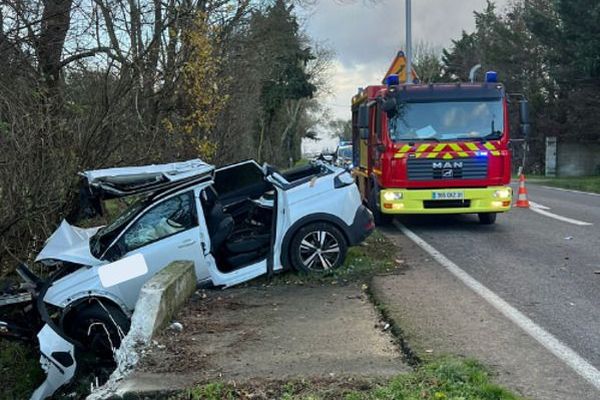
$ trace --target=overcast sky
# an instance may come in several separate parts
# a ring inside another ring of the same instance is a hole
[[[318,0],[306,18],[305,29],[314,40],[324,44],[336,53],[331,78],[332,95],[323,99],[323,103],[330,108],[334,117],[350,119],[350,100],[357,88],[380,82],[388,68],[393,58],[404,42],[405,19],[404,8],[405,0],[380,0],[375,6],[367,0]],[[472,32],[474,28],[473,10],[483,10],[487,0],[412,0],[413,43],[425,42],[439,49],[450,46],[451,40],[460,37],[462,31]],[[308,147],[334,147],[336,143],[326,140],[317,145]],[[508,4],[509,0],[496,0],[497,7],[501,10]]]

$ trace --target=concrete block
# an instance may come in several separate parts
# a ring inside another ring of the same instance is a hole
[[[151,343],[152,337],[166,325],[177,311],[195,291],[197,282],[193,261],[174,261],[144,284],[140,292],[132,318],[130,330],[123,340],[120,347],[115,353],[115,359],[117,363],[117,367],[105,385],[95,390],[88,396],[86,400],[97,400],[104,399],[118,393],[118,383],[133,370],[139,360],[139,356],[142,350]]]

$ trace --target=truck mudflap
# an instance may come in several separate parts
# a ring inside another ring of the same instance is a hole
[[[75,348],[74,344],[65,339],[50,326],[46,323],[37,336],[39,341],[41,354],[40,361],[42,368],[47,374],[46,380],[39,386],[31,396],[30,400],[41,400],[46,399],[52,396],[58,388],[70,382],[74,377],[77,365],[75,357]]]

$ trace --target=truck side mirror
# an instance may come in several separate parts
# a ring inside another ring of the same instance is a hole
[[[363,104],[359,106],[358,113],[358,128],[362,130],[363,129],[368,129],[369,127],[369,110],[367,104]],[[362,133],[361,136],[362,138]]]
[[[526,99],[522,99],[519,103],[520,130],[521,135],[524,139],[528,139],[531,132],[531,127],[529,115],[530,114],[529,109],[529,104]]]
[[[529,104],[527,100],[524,99],[519,102],[520,124],[524,125],[528,125],[530,124],[529,115]]]
[[[393,98],[388,98],[383,102],[382,107],[383,111],[387,114],[388,118],[393,118],[397,115],[398,111],[397,107],[397,103],[396,99],[392,97]]]
[[[524,139],[528,139],[530,135],[531,131],[531,125],[529,124],[521,124],[520,128],[521,134]]]

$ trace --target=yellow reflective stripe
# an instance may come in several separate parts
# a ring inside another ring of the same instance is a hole
[[[417,148],[416,152],[420,153],[424,152],[428,149],[429,145],[430,144],[422,144]]]
[[[489,150],[496,150],[496,148],[492,143],[488,142],[487,141],[484,145],[484,147],[488,149]]]
[[[470,150],[475,151],[479,150],[479,147],[474,143],[466,143],[466,145]]]
[[[411,148],[411,146],[409,145],[404,145],[399,151],[400,153],[404,153],[408,152]]]
[[[405,156],[405,154],[403,153],[396,153],[394,156],[394,158],[404,158]]]
[[[441,158],[446,159],[451,159],[454,157],[449,153],[447,153]]]
[[[456,143],[450,143],[449,145],[452,150],[457,151],[462,151],[463,149]]]
[[[443,150],[446,146],[447,145],[443,143],[441,144],[436,145],[434,149],[432,150],[435,152],[439,152]]]
[[[415,158],[420,158],[426,153],[415,153]]]
[[[464,158],[465,157],[469,157],[468,153],[461,151],[457,153],[459,156]]]
[[[500,155],[500,151],[491,151],[491,154],[494,156],[498,156]]]
[[[436,152],[432,152],[428,154],[427,157],[428,158],[434,158],[440,153]]]

